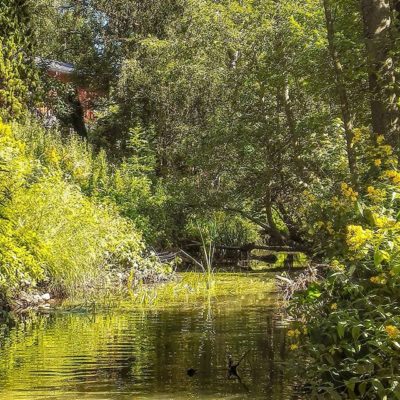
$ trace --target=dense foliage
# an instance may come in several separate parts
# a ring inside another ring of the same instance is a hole
[[[358,2],[309,0],[259,1],[109,1],[98,0],[84,3],[39,1],[38,10],[47,9],[46,17],[37,22],[38,32],[48,39],[40,52],[42,57],[60,59],[76,64],[78,83],[104,92],[96,101],[97,118],[88,133],[92,144],[107,149],[108,155],[118,162],[132,155],[132,149],[151,157],[151,167],[144,172],[150,180],[153,192],[162,189],[169,199],[164,221],[169,227],[162,240],[176,242],[193,213],[219,211],[247,218],[258,225],[264,240],[273,245],[288,245],[311,254],[315,252],[314,238],[309,225],[307,204],[309,192],[321,191],[328,194],[336,190],[340,182],[347,182],[357,190],[365,164],[363,149],[359,144],[356,126],[372,128],[371,135],[382,134],[397,152],[393,137],[396,121],[395,70],[398,52],[378,52],[379,45],[393,47],[398,33],[395,24],[390,25],[391,8],[378,15],[387,30],[381,35],[368,34],[376,20],[373,13],[362,13]],[[54,24],[65,28],[52,36]],[[143,152],[138,137],[145,142],[149,152]],[[82,39],[90,50],[81,52]],[[385,113],[388,98],[391,104]],[[65,37],[70,45],[64,47]]]
[[[326,250],[335,256],[328,270],[323,273],[325,279],[312,283],[306,291],[298,294],[292,301],[291,311],[299,320],[298,325],[290,332],[292,349],[298,351],[300,343],[307,336],[307,341],[303,348],[309,358],[308,377],[315,398],[325,398],[400,398],[400,376],[400,303],[399,223],[400,175],[397,169],[397,159],[391,156],[391,147],[384,144],[382,135],[377,137],[380,159],[372,158],[371,164],[376,176],[360,195],[346,183],[342,183],[339,195],[327,200],[314,198],[314,207],[319,208],[319,215],[324,215],[325,219],[315,222],[316,236],[333,246]]]
[[[198,232],[212,232],[212,241],[221,245],[241,246],[255,242],[273,249],[304,253],[322,266],[321,279],[297,297],[291,311],[304,324],[290,333],[293,340],[306,335],[310,344],[304,348],[309,363],[307,387],[318,397],[399,398],[399,266],[398,219],[400,131],[399,119],[399,0],[243,0],[90,0],[41,0],[34,2],[10,1],[0,11],[0,104],[3,117],[12,120],[29,108],[59,130],[39,128],[40,121],[1,127],[1,258],[1,292],[8,296],[17,288],[49,280],[56,286],[70,287],[103,269],[105,265],[148,265],[141,257],[144,241],[158,249],[173,248],[205,239]],[[32,107],[33,49],[38,59],[72,62],[75,71],[66,79],[55,79],[44,66],[40,72],[41,102]],[[84,120],[82,93],[86,94],[95,118]]]
[[[85,194],[90,180],[92,192],[101,191],[100,167],[87,171],[88,166],[101,162],[76,138],[70,138],[68,144],[63,144],[56,132],[51,134],[34,125],[17,125],[13,127],[2,123],[0,133],[1,194],[0,247],[1,272],[0,277],[0,291],[5,298],[12,299],[22,290],[30,290],[43,285],[56,293],[70,292],[75,288],[90,287],[103,280],[112,270],[132,272],[139,279],[145,279],[149,275],[163,272],[162,267],[155,260],[144,258],[144,246],[141,235],[131,221],[120,216],[114,202],[97,197],[92,193]],[[103,159],[103,168],[107,170],[107,164]],[[65,169],[60,167],[65,162]]]
[[[11,0],[2,0],[0,3],[0,110],[0,117],[19,117],[26,109],[31,100],[34,96],[31,91],[36,80],[35,71],[33,67],[33,44],[30,14],[32,10],[29,6],[28,1]]]

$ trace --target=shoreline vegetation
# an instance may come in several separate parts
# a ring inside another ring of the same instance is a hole
[[[262,263],[289,270],[279,278],[287,303],[286,314],[294,322],[286,337],[306,399],[400,400],[400,49],[400,0],[303,0],[93,0],[84,2],[68,0],[12,0],[0,2],[0,306],[5,316],[12,307],[32,302],[47,308],[52,299],[77,298],[80,290],[94,299],[102,287],[112,293],[121,286],[123,294],[150,307],[169,302],[170,297],[187,298],[192,293],[203,293],[206,298],[222,289],[215,282],[215,266],[232,260],[244,268]],[[182,254],[203,271],[179,280],[175,271]],[[248,284],[238,278],[237,286],[252,285],[259,291],[267,289],[248,273]],[[301,262],[311,267],[296,276],[292,265]],[[158,257],[170,253],[179,257]]]
[[[20,293],[19,298],[13,300],[13,306],[10,311],[16,316],[21,315],[28,315],[32,312],[50,312],[78,310],[94,311],[118,309],[119,311],[137,309],[161,309],[180,306],[192,307],[196,304],[202,304],[225,298],[232,300],[232,296],[253,295],[263,295],[277,292],[273,274],[266,272],[255,273],[250,276],[246,273],[240,272],[225,272],[214,274],[211,285],[208,276],[202,272],[178,272],[168,276],[168,280],[146,283],[141,283],[132,288],[128,288],[125,282],[118,278],[113,282],[108,282],[101,287],[77,289],[73,294],[63,298],[52,298],[49,293]],[[278,305],[281,301],[278,295],[274,300]]]
[[[133,287],[139,282],[153,282],[165,280],[173,272],[172,264],[161,263],[156,256],[147,252],[140,232],[130,220],[121,216],[112,200],[100,195],[84,195],[89,185],[93,194],[104,189],[106,178],[112,180],[113,176],[101,176],[101,162],[84,142],[71,136],[65,145],[57,132],[46,132],[36,124],[18,125],[0,124],[1,161],[3,179],[1,185],[3,196],[1,207],[0,233],[1,253],[3,268],[0,281],[3,308],[26,302],[43,303],[38,296],[49,295],[61,298],[80,288],[84,290],[108,283],[111,287],[118,279]]]

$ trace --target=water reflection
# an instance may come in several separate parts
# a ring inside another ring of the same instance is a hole
[[[39,316],[20,322],[9,331],[1,331],[0,364],[0,399],[107,399],[280,399],[290,399],[290,380],[282,366],[285,356],[285,329],[279,325],[273,293],[264,293],[257,295],[233,296],[158,310],[113,311],[94,314],[86,313],[57,313]],[[237,370],[240,378],[229,379],[227,358],[230,353],[234,361],[246,354]],[[187,372],[190,367],[197,372],[191,377]]]

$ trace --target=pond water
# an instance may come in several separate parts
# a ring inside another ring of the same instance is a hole
[[[187,296],[179,301],[171,300],[167,306],[142,307],[126,304],[105,309],[92,310],[83,308],[63,309],[18,320],[12,328],[4,326],[0,332],[0,400],[71,399],[222,399],[291,399],[290,379],[283,363],[286,358],[285,327],[281,320],[271,277],[261,275],[256,278],[243,276],[224,277],[225,286],[233,279],[232,289],[213,293],[200,297]],[[231,354],[235,361],[248,351],[238,369],[241,379],[228,379],[227,368],[227,355]],[[197,369],[196,374],[191,377],[186,373],[189,368]]]

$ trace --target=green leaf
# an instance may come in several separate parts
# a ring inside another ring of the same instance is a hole
[[[360,393],[361,396],[364,396],[366,392],[367,384],[369,382],[365,381],[364,381],[359,384],[358,389]]]
[[[384,387],[382,383],[377,379],[373,379],[372,382],[371,381],[373,387],[376,391],[379,397],[383,400],[386,398],[385,388]]]
[[[360,325],[359,325],[352,327],[352,336],[354,341],[357,341],[361,333]]]
[[[388,261],[390,260],[390,256],[389,253],[383,250],[376,250],[374,254],[374,261],[375,267],[377,267],[384,261]]]
[[[344,337],[346,324],[345,322],[339,322],[337,326],[337,331],[340,339],[342,339]]]
[[[355,386],[358,381],[358,378],[354,377],[347,381],[345,381],[346,388],[353,394],[354,392]]]
[[[362,203],[358,201],[357,203],[357,207],[360,214],[362,217],[364,214],[364,207]]]

